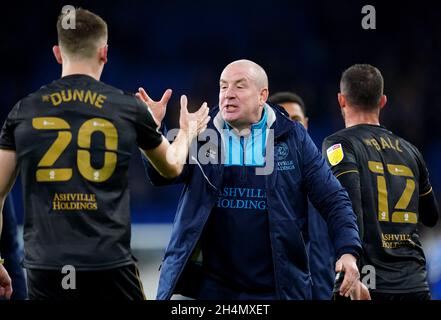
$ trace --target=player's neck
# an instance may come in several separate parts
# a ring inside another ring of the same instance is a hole
[[[376,111],[372,112],[362,112],[351,110],[350,108],[346,108],[349,110],[345,110],[344,120],[345,122],[345,126],[346,128],[361,124],[363,124],[380,125],[379,118],[379,112]]]
[[[102,70],[102,68],[94,65],[82,62],[68,62],[63,61],[62,72],[62,77],[63,77],[75,74],[81,74],[90,76],[99,81],[101,76]]]

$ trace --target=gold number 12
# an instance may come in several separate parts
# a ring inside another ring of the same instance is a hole
[[[406,177],[406,186],[394,208],[396,210],[404,210],[402,211],[394,211],[392,214],[392,222],[399,223],[410,223],[417,224],[417,214],[413,212],[407,212],[406,210],[415,191],[415,182],[412,178],[414,177],[413,173],[409,167],[401,165],[387,164],[387,169],[390,174],[394,176],[399,176]],[[377,177],[378,199],[378,221],[390,221],[388,201],[388,192],[384,175],[384,165],[380,162],[368,161],[369,170],[374,173],[379,174]]]

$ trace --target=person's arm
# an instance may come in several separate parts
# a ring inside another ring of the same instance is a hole
[[[364,236],[363,211],[362,202],[360,179],[358,168],[356,161],[355,155],[351,146],[345,140],[338,137],[331,138],[329,137],[323,141],[322,152],[335,177],[337,178],[348,194],[352,204],[352,206],[357,218],[357,223],[359,230],[360,239],[362,240]]]
[[[435,194],[432,188],[426,193],[420,195],[419,202],[419,210],[421,222],[428,227],[433,227],[437,224],[439,217],[439,208]]]
[[[348,172],[344,172],[341,174],[335,174],[336,177],[347,192],[351,201],[353,209],[357,217],[357,223],[359,231],[360,239],[363,240],[364,234],[363,214],[362,203],[361,191],[360,178],[359,173],[355,171]]]
[[[17,173],[16,166],[16,152],[12,150],[6,150],[0,149],[0,161],[1,165],[0,170],[0,238],[1,234],[3,222],[3,207],[5,200],[13,185],[15,181]],[[7,272],[2,263],[0,263],[0,297],[3,296],[9,299],[12,293],[12,289],[11,280]]]
[[[171,97],[172,93],[172,89],[167,89],[164,93],[162,97],[159,101],[154,101],[147,93],[143,87],[140,87],[135,95],[145,104],[157,127],[159,132],[164,136],[166,136],[167,129],[163,122],[166,112],[167,105]],[[168,179],[161,175],[150,162],[147,157],[145,151],[144,153],[141,148],[142,161],[145,168],[146,173],[149,178],[152,185],[157,186],[161,186],[180,183],[184,181],[190,169],[188,164],[184,165],[184,167],[181,173],[178,177],[172,179]]]
[[[420,152],[414,146],[414,151],[417,157],[417,161],[420,173],[419,186],[419,204],[418,209],[419,217],[421,221],[425,226],[430,227],[434,227],[438,221],[439,215],[439,209],[435,194],[430,182],[428,169],[422,156]]]
[[[175,178],[181,174],[187,159],[190,145],[193,139],[201,132],[205,130],[210,119],[208,115],[209,110],[206,103],[203,103],[200,109],[194,113],[189,113],[187,109],[187,99],[184,94],[181,98],[180,128],[175,140],[170,144],[166,138],[162,136],[162,140],[160,144],[153,149],[144,149],[142,150],[150,163],[160,175],[167,179],[171,179]]]
[[[353,211],[349,197],[338,181],[334,176],[322,157],[319,151],[305,130],[300,128],[302,155],[302,171],[309,198],[314,206],[316,207],[327,223],[331,239],[332,239],[338,260],[336,263],[336,272],[345,271],[345,276],[340,291],[341,295],[349,296],[352,291],[356,289],[358,279],[360,277],[356,262],[360,255],[361,251],[361,243],[356,222],[356,217]]]
[[[142,152],[142,160],[145,170],[150,182],[153,186],[165,186],[175,184],[185,183],[188,177],[190,176],[193,169],[193,165],[189,164],[185,164],[180,175],[172,179],[168,179],[162,176],[152,165],[149,161],[144,152]]]
[[[1,165],[0,170],[0,212],[2,212],[5,200],[11,189],[15,181],[17,172],[16,171],[16,152],[12,150],[6,150],[0,149],[0,161]],[[0,235],[1,237],[2,225],[2,215],[0,215]]]
[[[151,99],[143,87],[140,87],[135,95],[142,101],[146,104],[153,117],[154,120],[158,127],[158,129],[161,125],[166,113],[166,108],[172,94],[172,89],[167,89],[164,93],[160,101],[155,101]]]

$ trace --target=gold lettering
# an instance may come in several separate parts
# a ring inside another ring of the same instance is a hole
[[[389,145],[383,137],[380,137],[380,139],[382,146],[383,149],[390,148],[390,147]]]
[[[383,248],[390,248],[390,243],[385,241],[382,241],[382,244]]]
[[[62,98],[60,94],[58,93],[52,93],[54,94],[50,94],[51,101],[53,105],[53,106],[57,106],[61,104],[62,100]]]
[[[90,104],[93,105],[94,105],[96,99],[97,93],[95,92],[92,93],[90,90],[87,90],[84,102],[87,103],[89,101]]]
[[[389,141],[390,148],[392,148],[393,150],[397,150],[396,149],[393,144],[390,138],[391,137],[387,137],[388,143]]]
[[[70,89],[68,89],[67,92],[68,92],[68,96],[66,98],[66,90],[62,90],[61,93],[61,97],[62,95],[63,102],[68,102],[72,100],[72,93]]]
[[[98,95],[97,100],[96,98],[95,106],[99,108],[102,108],[102,105],[104,101],[107,97],[103,95],[99,94],[101,95]]]
[[[375,139],[371,139],[372,146],[373,144],[375,148],[379,151],[381,151],[381,148],[377,141]]]
[[[57,193],[54,195],[53,206],[53,210],[98,210],[98,206],[96,202],[96,194],[76,193]]]
[[[74,101],[78,100],[82,102],[83,102],[84,98],[84,90],[77,90],[75,89],[73,93],[73,99]]]
[[[397,138],[396,143],[396,150],[400,152],[402,152],[404,151],[400,148],[399,141]]]

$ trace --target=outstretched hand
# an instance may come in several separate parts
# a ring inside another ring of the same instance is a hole
[[[155,101],[151,99],[144,89],[144,88],[140,87],[135,95],[148,106],[151,112],[155,122],[159,128],[165,116],[166,112],[166,108],[172,94],[172,89],[167,89],[164,93],[162,97],[159,101]]]
[[[200,108],[196,112],[192,113],[188,112],[187,105],[188,103],[186,95],[182,95],[180,101],[181,107],[179,124],[180,122],[180,129],[187,134],[190,140],[196,137],[197,135],[205,130],[210,119],[208,115],[209,109],[206,102],[203,103]]]

